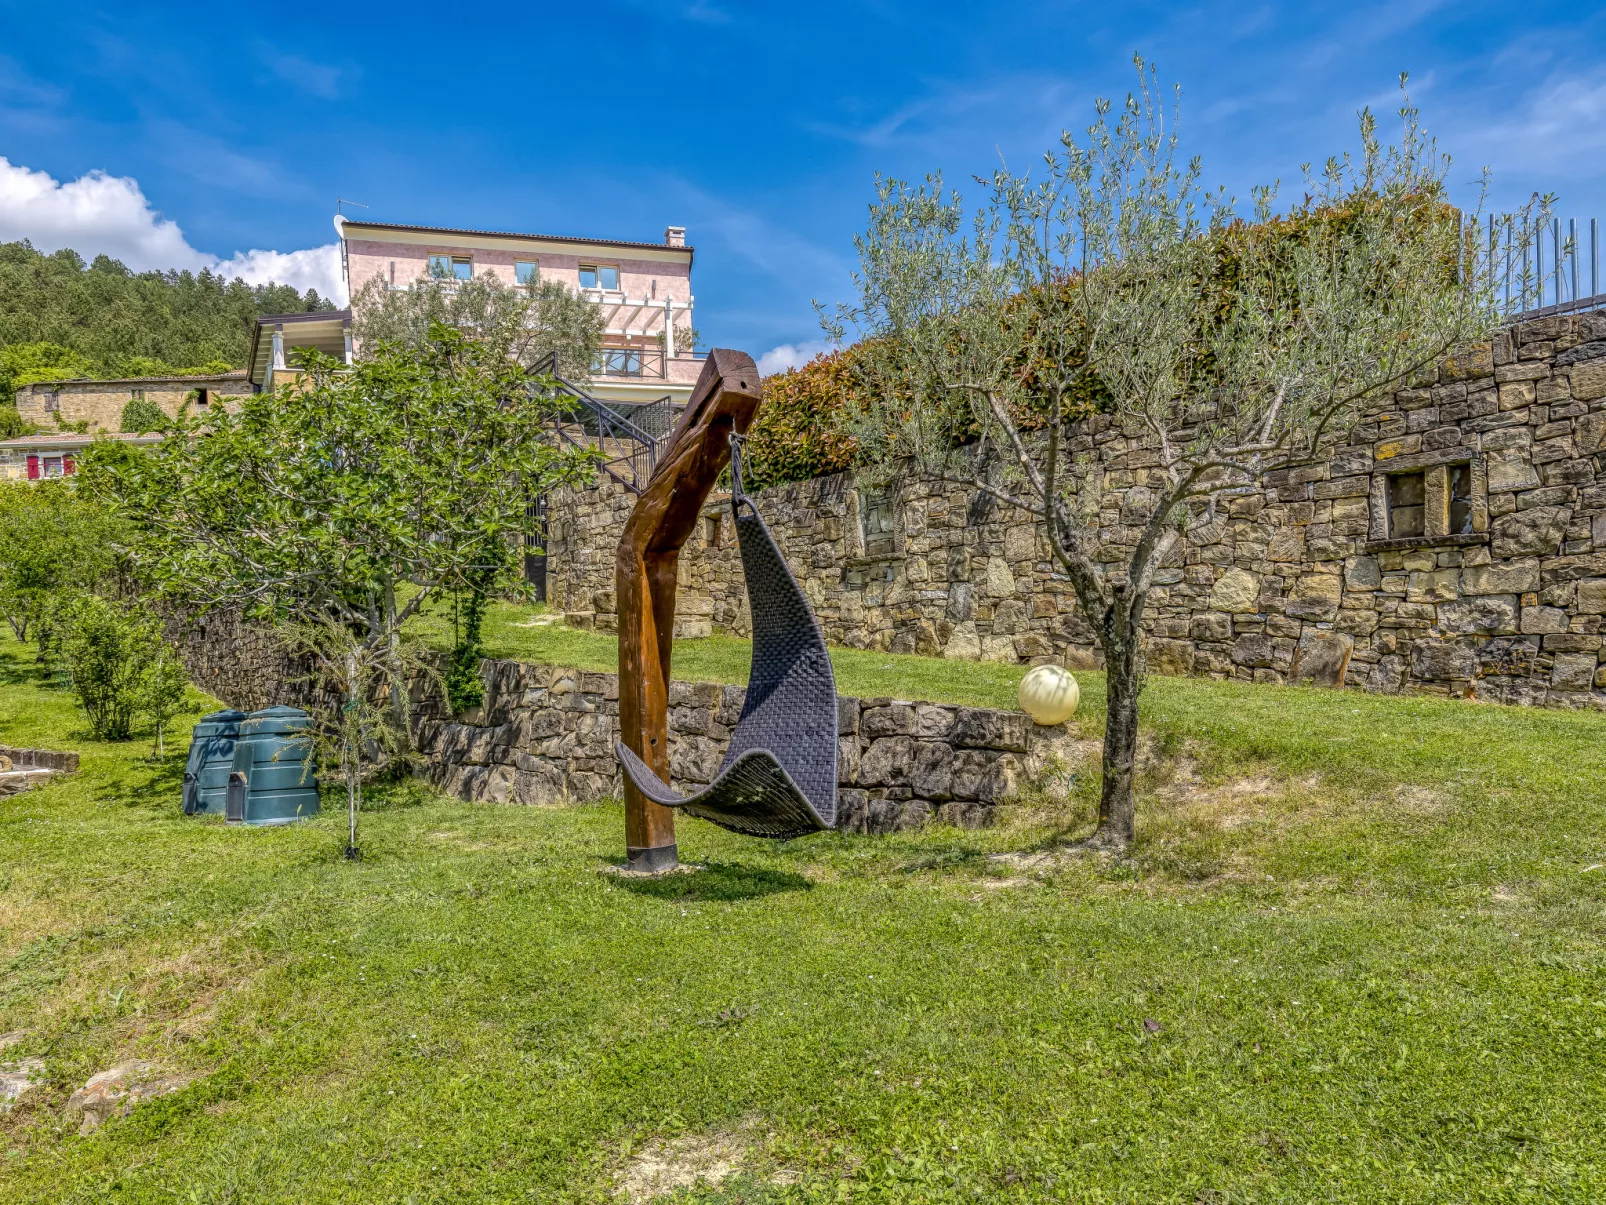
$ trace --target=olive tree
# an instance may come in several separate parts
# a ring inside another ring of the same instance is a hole
[[[529,368],[552,356],[557,375],[576,380],[590,375],[601,351],[604,320],[601,308],[561,282],[537,277],[523,285],[508,285],[488,272],[464,281],[423,276],[405,289],[393,289],[382,279],[371,280],[352,298],[353,328],[360,356],[386,344],[420,349],[429,343],[431,326],[438,324],[457,329],[495,352]]]
[[[854,337],[861,387],[850,421],[862,455],[874,463],[908,462],[979,491],[1039,523],[1055,570],[1069,581],[1107,670],[1107,722],[1095,847],[1122,847],[1134,836],[1133,776],[1145,666],[1143,620],[1158,569],[1175,558],[1190,527],[1211,522],[1227,497],[1256,490],[1269,471],[1313,458],[1333,442],[1366,403],[1428,371],[1457,346],[1487,337],[1495,320],[1493,265],[1505,249],[1482,241],[1481,204],[1469,216],[1446,204],[1447,166],[1405,100],[1399,145],[1383,145],[1370,112],[1360,114],[1360,150],[1307,173],[1304,200],[1278,214],[1274,187],[1255,190],[1253,221],[1239,220],[1230,197],[1204,189],[1199,162],[1180,159],[1173,115],[1140,60],[1138,89],[1120,105],[1101,100],[1085,134],[1064,133],[1034,177],[998,170],[984,185],[988,199],[971,214],[936,175],[920,185],[881,179],[858,249],[857,300],[825,319],[826,332],[839,343]],[[1099,517],[1105,479],[1079,421],[1097,412],[1143,447],[1116,523]]]
[[[242,400],[238,413],[215,412],[183,426],[148,453],[109,452],[87,458],[85,484],[117,505],[140,529],[133,548],[143,574],[165,595],[196,609],[235,608],[275,624],[289,645],[310,659],[318,688],[311,699],[346,784],[350,819],[348,856],[356,856],[360,783],[408,745],[407,687],[421,665],[406,630],[408,621],[436,596],[512,566],[524,527],[526,495],[587,479],[594,455],[553,445],[546,435],[551,392],[496,349],[437,323],[422,348],[383,343],[349,368],[326,356],[308,356],[303,379]]]

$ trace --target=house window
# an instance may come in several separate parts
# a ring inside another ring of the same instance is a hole
[[[604,349],[602,356],[602,374],[612,376],[642,376],[644,371],[643,355],[639,349]]]
[[[1388,519],[1388,538],[1394,539],[1420,537],[1425,534],[1425,475],[1422,471],[1389,476],[1387,485]]]
[[[64,475],[64,463],[62,457],[45,456],[43,460],[43,476],[47,478],[60,477]]]
[[[606,291],[618,291],[619,287],[618,267],[603,265],[588,265],[582,264],[579,268],[580,288],[585,289],[600,289]]]
[[[538,274],[537,264],[533,261],[515,261],[515,275],[516,283],[523,285],[528,285],[533,283],[537,280]]]
[[[429,277],[436,279],[448,279],[467,280],[472,277],[472,261],[470,257],[433,254],[429,256]]]
[[[722,515],[710,515],[705,517],[705,542],[708,549],[716,550],[722,547]]]
[[[861,497],[860,517],[865,557],[872,557],[889,555],[895,552],[895,495],[889,490],[862,492]]]
[[[209,394],[208,390],[204,388],[196,389],[196,405],[202,408],[207,407],[209,403]]]
[[[140,401],[145,399],[145,391],[142,389],[130,389],[130,399],[134,401]]]
[[[1451,455],[1434,454],[1411,458],[1410,463],[1393,466],[1395,471],[1376,474],[1372,482],[1371,540],[1429,544],[1438,542],[1465,543],[1477,540],[1489,527],[1484,463],[1475,455],[1462,460]]]
[[[47,413],[59,413],[60,409],[60,393],[57,391],[47,391],[44,396],[44,408]]]

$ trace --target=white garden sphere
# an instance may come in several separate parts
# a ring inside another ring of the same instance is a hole
[[[1079,685],[1070,671],[1059,665],[1043,664],[1030,670],[1020,683],[1018,695],[1021,708],[1039,725],[1054,725],[1064,722],[1074,714],[1079,702]]]

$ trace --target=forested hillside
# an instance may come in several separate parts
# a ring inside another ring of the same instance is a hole
[[[334,308],[311,289],[304,295],[289,285],[249,285],[204,271],[152,271],[137,273],[103,254],[89,264],[69,248],[45,255],[24,241],[0,244],[0,406],[9,403],[15,386],[35,380],[72,376],[112,377],[159,374],[188,369],[211,370],[243,366],[248,351],[251,321],[258,315]]]

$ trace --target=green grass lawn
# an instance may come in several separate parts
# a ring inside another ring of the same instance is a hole
[[[1032,800],[997,830],[753,842],[684,820],[680,847],[702,872],[642,883],[600,873],[622,855],[622,813],[615,803],[555,810],[465,804],[398,787],[367,816],[364,862],[343,863],[339,814],[290,828],[246,831],[178,813],[181,755],[154,766],[145,739],[118,747],[89,741],[69,696],[40,684],[23,649],[0,643],[0,742],[80,749],[80,776],[0,803],[0,1032],[17,1034],[0,1059],[44,1058],[48,1085],[0,1121],[0,1202],[606,1202],[643,1152],[662,1160],[709,1142],[743,1165],[720,1189],[682,1188],[677,1202],[1597,1202],[1606,1198],[1606,867],[1606,730],[1606,717],[1154,679],[1145,714],[1161,752],[1183,760],[1147,776],[1131,857],[989,860],[989,853],[1042,850],[1087,825],[1091,783],[1065,801]],[[843,652],[837,664],[844,691],[1007,704],[1018,670]],[[99,1069],[143,1058],[190,1084],[83,1138],[61,1120],[67,1094]],[[495,653],[608,668],[612,641],[598,635],[521,627],[511,614],[492,631]],[[741,680],[745,646],[716,639],[676,652],[682,675]],[[1096,725],[1100,682],[1087,674],[1084,718]]]

